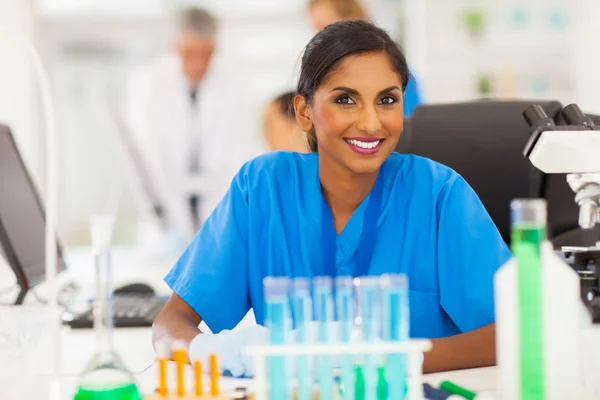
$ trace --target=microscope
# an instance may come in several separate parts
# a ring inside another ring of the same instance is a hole
[[[579,205],[579,226],[583,229],[592,229],[596,224],[600,224],[600,127],[595,127],[592,120],[584,114],[576,104],[570,104],[560,112],[567,125],[557,126],[539,105],[532,105],[524,111],[523,115],[531,129],[531,135],[523,153],[535,167],[547,174],[559,173],[566,174],[567,182],[575,194],[574,201]],[[562,255],[579,275],[581,283],[581,296],[584,303],[593,315],[594,322],[600,322],[600,242],[592,247],[562,247]]]

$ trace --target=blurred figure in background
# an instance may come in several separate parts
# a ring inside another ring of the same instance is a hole
[[[271,151],[292,151],[304,153],[308,152],[308,148],[305,135],[296,122],[293,101],[295,96],[295,92],[291,91],[280,95],[267,104],[264,111],[264,131],[265,139]]]
[[[369,18],[364,8],[359,0],[309,0],[308,7],[309,16],[312,25],[315,30],[320,31],[328,25],[335,22],[343,20],[368,20]],[[421,102],[420,91],[413,75],[411,76],[404,94],[404,112],[405,116],[409,116],[412,112]]]
[[[161,198],[164,217],[171,231],[190,239],[225,193],[233,176],[245,161],[261,152],[260,139],[256,133],[258,122],[255,109],[246,99],[241,84],[235,80],[235,71],[227,71],[215,60],[217,27],[217,20],[204,9],[190,8],[180,13],[178,35],[173,51],[136,72],[126,88],[124,118],[131,132],[132,140],[137,147]]]

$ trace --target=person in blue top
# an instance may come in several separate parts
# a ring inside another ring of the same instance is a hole
[[[312,153],[278,152],[265,154],[246,163],[234,178],[228,192],[201,228],[193,241],[166,278],[174,293],[156,320],[153,329],[154,340],[182,340],[188,343],[203,337],[197,327],[203,319],[214,333],[234,328],[252,307],[258,324],[264,323],[263,279],[268,276],[306,277],[379,275],[385,273],[406,273],[409,281],[410,337],[432,338],[433,349],[425,355],[423,369],[427,372],[491,365],[495,363],[493,279],[495,271],[510,258],[511,254],[478,197],[464,179],[451,169],[428,159],[393,152],[403,129],[403,95],[408,79],[407,63],[402,52],[385,31],[367,22],[345,21],[330,25],[315,36],[305,48],[294,105],[297,121],[307,136]]]
[[[308,13],[311,24],[316,31],[320,31],[328,25],[335,22],[347,20],[368,20],[369,16],[364,7],[359,0],[308,0]],[[416,107],[422,103],[421,92],[416,79],[411,73],[408,80],[404,93],[404,106],[403,108],[405,116],[410,116]]]

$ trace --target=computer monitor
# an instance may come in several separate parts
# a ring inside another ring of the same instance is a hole
[[[0,243],[3,255],[15,274],[21,290],[16,300],[16,304],[22,304],[28,290],[42,282],[45,277],[45,217],[44,208],[36,189],[22,159],[10,130],[7,126],[0,124]],[[60,246],[58,246],[57,272],[62,271],[66,268],[62,258]]]

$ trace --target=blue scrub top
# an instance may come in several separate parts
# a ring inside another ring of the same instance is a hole
[[[309,277],[324,275],[321,230],[322,193],[318,173],[318,155],[286,152],[276,152],[260,156],[245,164],[233,180],[230,189],[199,231],[191,244],[165,279],[168,285],[199,314],[213,332],[234,328],[252,306],[258,324],[264,322],[263,278],[267,276]],[[511,254],[478,197],[462,177],[449,168],[422,157],[393,153],[382,165],[384,189],[375,247],[368,274],[406,273],[409,279],[410,337],[434,338],[449,336],[481,327],[494,321],[493,276],[497,269],[508,260]],[[353,275],[354,263],[369,195],[357,209],[337,239],[336,267],[338,275]]]

